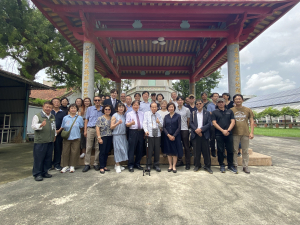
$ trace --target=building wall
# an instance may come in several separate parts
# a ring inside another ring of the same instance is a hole
[[[11,116],[11,128],[15,128],[18,129],[18,133],[23,127],[24,120],[25,104],[26,92],[26,88],[25,84],[5,77],[0,77],[0,106],[1,104],[0,111],[0,124],[2,128],[3,122],[4,114],[10,114]]]
[[[35,114],[36,115],[38,112],[39,114],[42,110],[42,107],[38,106],[35,106],[29,105],[28,109],[27,126],[27,134],[35,133],[33,132],[35,131],[31,128],[32,120]]]

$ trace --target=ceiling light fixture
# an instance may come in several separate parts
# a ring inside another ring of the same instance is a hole
[[[187,20],[182,20],[182,24],[181,22],[180,26],[182,29],[186,29],[190,28],[190,25]]]
[[[165,75],[168,75],[166,76],[170,75],[170,71],[165,71]]]
[[[145,71],[141,71],[140,75],[144,75],[142,76],[146,75]]]
[[[133,28],[138,29],[142,28],[143,25],[142,24],[140,20],[134,20],[136,21],[132,24]]]
[[[158,40],[153,40],[152,43],[154,44],[158,44],[159,43],[161,45],[165,45],[166,43],[165,38],[163,37],[159,37]]]

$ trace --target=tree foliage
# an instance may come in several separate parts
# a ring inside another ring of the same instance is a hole
[[[261,115],[261,117],[268,116],[270,119],[270,127],[273,128],[272,119],[272,117],[277,117],[281,115],[281,112],[278,110],[273,108],[273,107],[269,107],[267,108],[260,113]]]
[[[285,130],[286,128],[286,116],[288,115],[294,117],[300,116],[299,115],[299,110],[290,108],[291,107],[286,107],[282,108],[280,112],[282,113],[280,114],[284,116],[285,126]]]
[[[98,92],[98,95],[102,94],[103,95],[109,95],[111,89],[115,88],[115,82],[107,78],[103,78],[99,73],[95,71],[95,92]]]
[[[211,90],[218,86],[219,83],[222,76],[220,73],[222,71],[218,70],[217,70],[209,76],[201,79],[195,83],[196,89],[196,99],[200,99],[201,97],[201,92],[206,91],[210,97],[211,91]],[[189,91],[189,81],[187,80],[180,80],[173,83],[173,88],[177,91],[181,93],[181,94],[184,98],[188,96],[190,94]]]
[[[70,44],[55,28],[29,0],[0,0],[0,25],[1,29],[0,38],[0,58],[5,59],[3,58],[9,57],[18,62],[18,68],[20,75],[33,80],[35,79],[35,76],[40,70],[48,68],[45,72],[57,82],[55,83],[62,83],[70,87],[78,86],[81,82],[82,58]]]
[[[126,79],[122,80],[121,81],[121,88],[122,92],[126,92],[125,93],[131,88],[132,80]]]

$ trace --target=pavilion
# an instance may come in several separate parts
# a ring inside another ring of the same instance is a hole
[[[46,17],[83,57],[82,86],[82,97],[94,97],[94,68],[103,76],[115,81],[117,89],[121,89],[121,79],[141,79],[158,80],[187,79],[190,83],[190,93],[195,94],[195,82],[202,78],[207,77],[228,61],[228,85],[230,95],[241,93],[240,66],[239,52],[259,35],[297,4],[300,0],[188,0],[115,0],[111,1],[105,0],[32,0],[35,4]]]

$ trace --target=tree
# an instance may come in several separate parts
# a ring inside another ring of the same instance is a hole
[[[95,71],[95,92],[99,91],[98,92],[99,97],[101,95],[99,94],[105,95],[109,94],[111,89],[113,89],[115,86],[115,82],[107,78],[103,78],[99,73]]]
[[[121,81],[121,88],[122,92],[126,92],[131,88],[132,80],[126,79],[122,80]]]
[[[62,83],[70,87],[78,86],[81,84],[82,58],[70,44],[29,0],[0,0],[0,25],[1,29],[0,38],[0,58],[10,57],[18,62],[18,69],[21,76],[34,80],[36,75],[40,70],[48,68],[46,72],[49,76],[56,80],[56,83]]]
[[[218,70],[217,70],[209,76],[201,79],[195,83],[196,89],[196,99],[200,99],[201,97],[201,92],[206,91],[208,94],[209,97],[211,93],[211,90],[218,86],[219,83],[222,76],[220,73],[222,71]],[[177,91],[181,93],[181,94],[184,98],[188,96],[190,94],[189,91],[189,81],[187,80],[180,80],[173,83],[173,88]]]
[[[269,116],[270,120],[270,126],[268,127],[273,128],[272,121],[272,117],[277,117],[281,115],[281,112],[278,110],[273,108],[273,107],[269,107],[267,108],[261,112],[261,116],[263,117],[265,116]]]
[[[294,117],[300,116],[299,115],[299,110],[290,108],[291,107],[284,107],[280,112],[282,113],[280,114],[284,116],[285,126],[284,128],[286,129],[286,116],[288,115]]]

